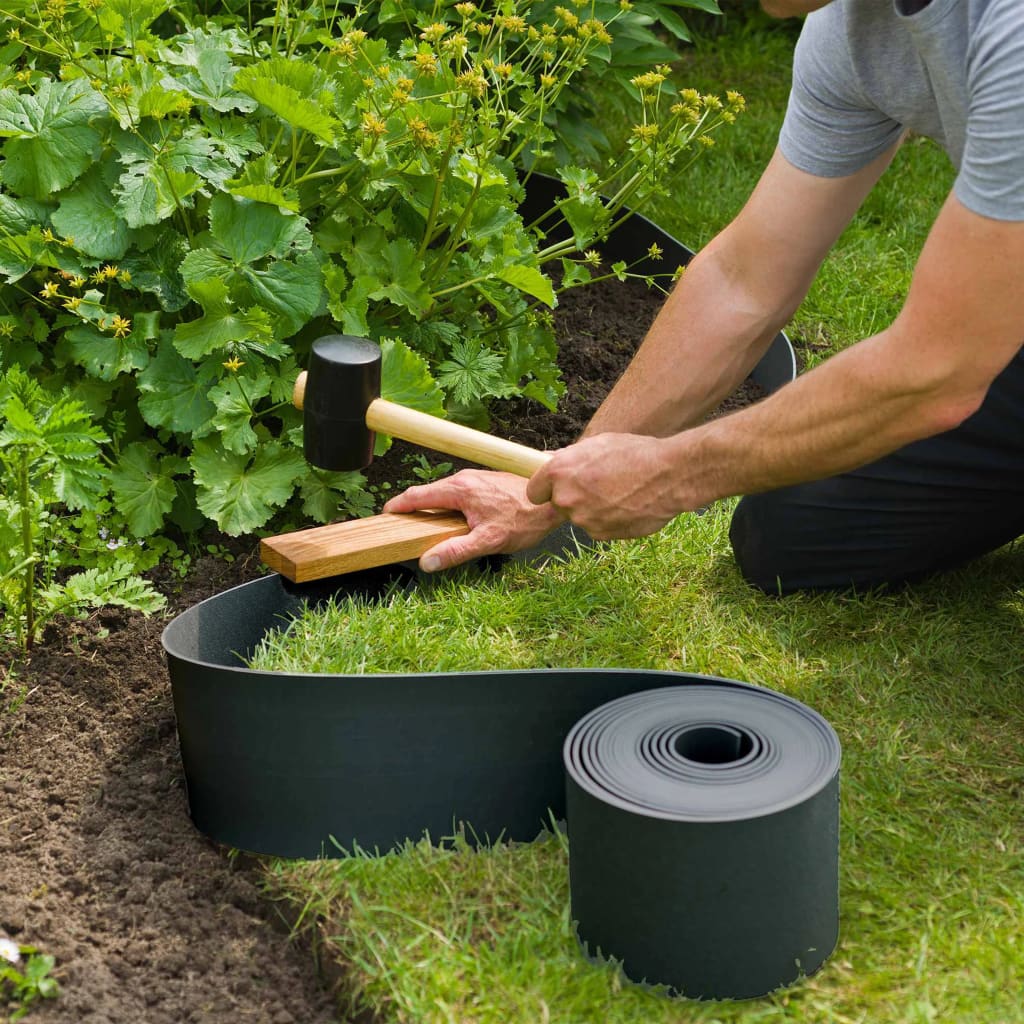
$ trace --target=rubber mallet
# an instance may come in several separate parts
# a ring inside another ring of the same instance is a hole
[[[329,335],[314,341],[307,371],[298,375],[292,401],[304,414],[304,454],[312,465],[331,471],[356,471],[367,467],[372,462],[376,431],[495,469],[529,477],[550,458],[550,454],[380,399],[382,353],[378,345],[366,339],[343,335]],[[294,582],[304,582],[416,558],[442,540],[468,532],[467,522],[459,512],[427,510],[408,514],[384,514],[268,538],[261,541],[261,557],[268,566]]]
[[[372,462],[376,431],[492,468],[529,477],[550,458],[549,454],[381,399],[380,395],[382,354],[379,346],[369,340],[345,335],[330,335],[314,341],[307,371],[298,375],[292,401],[304,414],[304,451],[307,461],[320,468],[337,471],[364,469]]]

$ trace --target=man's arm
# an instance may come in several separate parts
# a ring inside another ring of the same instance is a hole
[[[584,432],[584,436],[610,431],[666,436],[703,421],[745,379],[802,301],[827,253],[893,157],[893,149],[854,175],[839,179],[819,178],[796,169],[777,151],[740,214],[694,258],[663,307],[634,358]]]
[[[725,418],[661,439],[605,434],[565,449],[531,479],[528,493],[532,500],[551,503],[597,537],[624,537],[654,531],[680,511],[698,508],[719,497],[757,492],[832,475],[862,465],[907,443],[953,428],[978,409],[992,381],[1020,349],[1024,336],[1024,223],[993,220],[971,212],[952,194],[946,201],[921,254],[905,305],[892,326],[844,351],[761,403]],[[630,493],[616,492],[615,482],[628,466]]]
[[[833,180],[802,173],[776,153],[739,216],[695,257],[674,289],[635,358],[584,432],[588,438],[604,430],[664,438],[698,422],[741,383],[803,298],[822,260],[892,157],[891,151],[854,175]],[[412,487],[384,505],[387,512],[406,512],[424,508],[458,509],[465,514],[472,531],[432,548],[420,561],[425,569],[445,568],[485,554],[514,551],[534,544],[566,518],[568,510],[549,505],[534,506],[526,497],[526,482],[511,475],[469,470],[429,485]]]

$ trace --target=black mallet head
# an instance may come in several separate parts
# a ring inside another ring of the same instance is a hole
[[[380,397],[382,356],[380,347],[372,341],[347,335],[327,335],[313,342],[303,393],[296,389],[296,402],[304,411],[304,456],[313,466],[332,471],[353,471],[366,468],[373,459],[375,435],[366,423],[366,414],[371,403]]]

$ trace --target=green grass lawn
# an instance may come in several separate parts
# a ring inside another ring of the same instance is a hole
[[[1024,768],[1024,552],[1010,547],[966,569],[900,593],[766,598],[742,584],[727,541],[729,502],[702,516],[681,517],[658,535],[541,569],[514,568],[496,578],[464,573],[419,594],[395,594],[377,606],[343,605],[332,622],[303,625],[264,654],[277,667],[340,671],[511,668],[556,664],[668,669],[725,676],[765,685],[804,701],[829,719],[843,743],[841,814],[841,932],[839,948],[820,973],[786,991],[745,1003],[696,1003],[623,984],[614,968],[594,966],[579,954],[570,922],[564,836],[476,851],[457,838],[437,846],[419,842],[391,855],[324,862],[273,862],[266,867],[269,890],[292,907],[341,982],[342,1007],[370,1013],[378,1024],[437,1024],[764,1022],[943,1022],[1003,1024],[1024,1020],[1024,832],[1021,822]],[[919,247],[952,179],[946,160],[929,142],[910,143],[841,240],[789,330],[812,362],[884,325],[897,313]],[[698,248],[738,210],[772,149],[784,108],[792,33],[741,24],[687,54],[680,80],[704,90],[740,89],[749,111],[687,178],[678,203],[657,217],[684,242]]]

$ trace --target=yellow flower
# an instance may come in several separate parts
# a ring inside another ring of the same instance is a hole
[[[600,253],[596,250],[591,249],[586,251],[584,254],[584,262],[592,266],[596,267],[600,265],[601,259]]]
[[[542,74],[540,77],[540,82],[543,88],[553,88],[557,83],[557,78],[554,76],[546,74]]]
[[[647,254],[650,258],[657,260],[661,258],[663,254],[663,249],[655,242],[648,247]]]
[[[44,298],[47,299],[55,297],[59,294],[59,286],[57,282],[51,281],[47,281],[44,285],[39,294]]]
[[[44,242],[51,243],[57,241],[57,237],[50,228],[44,228],[41,233]]]
[[[504,15],[495,18],[495,22],[502,29],[512,32],[521,32],[525,31],[527,26],[525,20],[522,16],[514,15]]]
[[[119,315],[115,315],[111,323],[115,338],[125,338],[131,331],[131,319],[124,318]]]
[[[457,76],[456,82],[462,90],[469,93],[478,98],[482,97],[487,91],[487,83],[482,73],[477,69],[472,69]]]
[[[455,33],[443,41],[441,48],[445,53],[459,54],[463,53],[468,47],[468,39],[463,33]]]
[[[108,264],[109,265],[104,266],[100,272],[103,278],[107,280],[112,280],[118,277],[119,269],[117,266]]]
[[[440,22],[436,22],[426,27],[420,34],[419,38],[428,42],[437,42],[446,34],[446,26]]]
[[[659,128],[657,124],[646,124],[644,125],[634,125],[632,129],[632,134],[645,142],[653,141],[657,136]]]
[[[656,72],[648,72],[636,76],[631,79],[631,83],[638,88],[643,89],[652,89],[664,82],[665,76]]]
[[[421,73],[433,76],[437,74],[438,70],[438,65],[435,56],[431,53],[417,53],[414,59],[417,69]]]
[[[230,359],[222,363],[223,367],[226,368],[229,372],[234,373],[246,364],[236,356],[233,355]]]
[[[387,133],[387,125],[379,116],[371,112],[363,114],[362,121],[362,130],[368,134],[378,138]]]
[[[82,302],[82,298],[79,296],[71,296],[64,303],[64,308],[72,312],[76,311]]]
[[[576,14],[566,8],[559,6],[555,6],[555,13],[565,26],[572,28],[576,28],[579,24],[580,20]]]
[[[409,128],[417,143],[423,147],[428,149],[436,146],[438,139],[436,133],[431,130],[426,122],[421,118],[414,118],[409,121]]]

